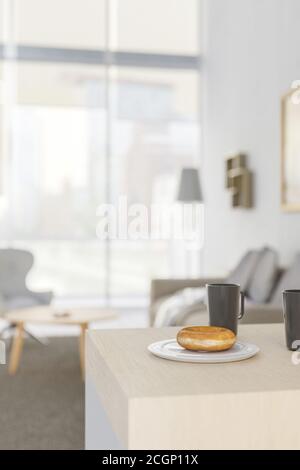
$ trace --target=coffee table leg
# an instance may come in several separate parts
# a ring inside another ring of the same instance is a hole
[[[80,326],[81,332],[80,330],[79,345],[80,363],[82,378],[82,380],[85,380],[85,333],[88,325],[86,324],[88,323],[81,323]]]
[[[20,360],[22,350],[23,346],[23,339],[24,341],[23,333],[24,327],[23,323],[18,323],[16,327],[16,329],[13,342],[11,354],[10,355],[9,366],[8,370],[10,375],[14,375],[16,372],[18,368]]]

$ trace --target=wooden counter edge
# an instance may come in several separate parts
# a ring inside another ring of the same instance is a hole
[[[88,330],[86,333],[86,343],[85,347],[86,351],[86,373],[93,382],[99,397],[99,399],[111,423],[112,428],[124,446],[127,447],[128,443],[128,399],[121,389],[120,385],[103,359]]]

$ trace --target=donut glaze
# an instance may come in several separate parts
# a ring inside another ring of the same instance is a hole
[[[190,327],[186,327],[180,330],[177,335],[177,341],[183,348],[194,351],[222,351],[230,349],[235,344],[236,338],[235,334],[230,330],[225,328],[210,326],[192,326]]]

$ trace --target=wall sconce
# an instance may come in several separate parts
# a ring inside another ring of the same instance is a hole
[[[230,190],[232,194],[232,207],[248,208],[252,208],[252,172],[247,168],[246,159],[246,155],[242,154],[237,154],[226,159],[226,188]]]

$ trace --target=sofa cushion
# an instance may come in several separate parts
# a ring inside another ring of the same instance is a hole
[[[270,297],[274,284],[277,275],[278,267],[278,256],[275,250],[265,247],[260,251],[258,260],[251,279],[247,292],[249,298],[255,302],[260,303],[264,303],[268,301]]]
[[[291,267],[284,272],[279,281],[272,295],[270,302],[273,305],[277,305],[281,307],[282,305],[282,292],[286,289],[300,289],[300,253],[298,253]]]
[[[249,250],[241,259],[238,264],[227,278],[226,282],[230,283],[239,284],[242,291],[246,291],[248,287],[253,276],[254,271],[258,262],[259,258],[260,251],[256,250]]]

